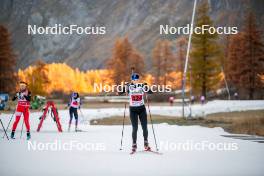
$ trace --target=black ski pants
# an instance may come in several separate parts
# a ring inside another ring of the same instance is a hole
[[[147,120],[147,116],[146,109],[144,105],[137,107],[130,107],[130,118],[132,126],[132,136],[133,144],[135,144],[137,140],[138,121],[138,119],[140,120],[141,124],[141,125],[143,132],[144,141],[148,141],[148,137]]]
[[[77,108],[72,107],[71,106],[69,110],[70,118],[69,124],[71,124],[73,117],[74,115],[75,119],[75,124],[77,127],[78,123],[78,115]]]

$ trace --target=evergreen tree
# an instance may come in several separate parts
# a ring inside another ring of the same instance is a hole
[[[153,74],[155,79],[155,83],[156,85],[160,85],[161,84],[161,80],[159,79],[161,79],[162,71],[162,63],[161,65],[162,59],[162,42],[163,41],[159,40],[158,41],[157,40],[154,48],[152,52],[152,66]]]
[[[164,58],[162,63],[163,71],[164,69],[163,80],[163,85],[166,85],[168,80],[168,76],[171,72],[175,71],[176,65],[175,58],[173,54],[171,46],[171,42],[167,40],[165,40],[163,44],[164,44],[163,53],[163,58]]]
[[[229,72],[228,77],[229,79],[237,89],[241,91],[246,90],[248,96],[245,98],[254,99],[256,90],[260,90],[263,88],[263,84],[261,81],[261,77],[264,73],[264,45],[261,39],[261,32],[258,28],[256,23],[256,19],[253,13],[251,11],[247,16],[245,22],[244,30],[232,38],[228,59],[229,63],[229,69],[228,67]]]
[[[117,39],[115,43],[115,45],[113,49],[113,53],[112,57],[108,61],[107,66],[112,72],[111,77],[115,84],[118,84],[123,81],[127,81],[130,80],[131,68],[135,68],[135,72],[139,73],[142,77],[144,74],[144,62],[143,58],[139,52],[135,49],[133,47],[129,41],[128,42],[128,38],[123,38],[125,39]]]
[[[11,93],[15,91],[16,90],[17,76],[15,72],[16,63],[16,59],[12,49],[11,46],[11,42],[10,35],[8,32],[7,28],[2,25],[0,25],[0,92],[9,93]]]
[[[261,82],[260,75],[264,75],[264,50],[263,46],[264,46],[261,40],[261,32],[258,28],[256,24],[256,19],[253,13],[251,11],[246,18],[246,23],[244,39],[243,45],[244,50],[243,51],[244,65],[240,67],[245,69],[243,69],[243,75],[241,75],[241,79],[240,86],[241,86],[245,87],[248,91],[248,93],[249,99],[253,99],[256,90],[263,87],[262,83]]]
[[[175,70],[176,66],[175,62],[175,58],[172,52],[171,43],[170,41],[166,40],[161,40],[157,41],[155,46],[152,52],[152,62],[154,75],[156,84],[161,84],[162,81],[164,85],[166,85],[169,77],[168,75]]]
[[[221,53],[219,44],[217,43],[218,37],[216,33],[212,34],[211,35],[208,31],[204,31],[206,32],[200,34],[194,33],[192,40],[192,46],[190,64],[192,71],[192,88],[195,92],[205,96],[207,92],[216,88],[220,82],[221,78],[220,76],[221,70],[220,63]],[[213,26],[213,22],[209,16],[209,8],[208,4],[205,0],[197,9],[196,27],[202,27],[202,25],[206,25]]]
[[[35,63],[35,65],[31,74],[27,76],[29,80],[28,79],[29,87],[30,91],[35,95],[46,95],[47,91],[46,90],[47,86],[49,83],[50,82],[47,73],[48,69],[47,71],[46,63],[41,60],[37,60]]]
[[[241,32],[238,34],[234,35],[230,37],[230,42],[228,51],[227,68],[226,66],[227,74],[227,79],[231,87],[236,87],[237,89],[239,88],[241,72],[240,63],[240,58],[242,57],[243,47],[242,41],[243,43],[243,33]]]
[[[112,59],[111,57],[108,61],[108,65],[107,66],[110,71],[111,69],[111,77],[115,84],[118,84],[124,80],[125,78],[126,72],[125,74],[126,69],[126,65],[124,61],[125,60],[128,58],[124,58],[124,50],[122,45],[122,41],[121,39],[117,39],[115,42],[115,46],[114,44]]]

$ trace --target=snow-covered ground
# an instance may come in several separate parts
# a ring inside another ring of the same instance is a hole
[[[244,111],[251,110],[255,110],[264,109],[264,100],[241,101],[237,101],[231,100],[233,101],[219,100],[215,100],[207,103],[203,105],[199,104],[195,104],[190,106],[186,105],[185,108],[185,116],[187,116],[190,114],[190,110],[191,108],[192,115],[193,117],[198,116],[203,116],[207,114],[209,114],[221,112]],[[151,114],[170,116],[176,116],[181,117],[182,115],[182,106],[152,106],[151,109]]]
[[[219,100],[215,100],[207,103],[205,105],[197,104],[191,106],[192,115],[193,117],[198,116],[203,116],[207,114],[222,112],[243,111],[264,109],[264,100],[244,101],[231,101]],[[97,109],[87,109],[81,110],[88,116],[85,116],[86,120],[115,116],[123,116],[124,110],[124,108],[101,108]],[[182,106],[151,106],[151,103],[150,105],[150,109],[152,114],[155,115],[163,115],[168,116],[181,117],[182,115]],[[190,108],[189,106],[185,106],[185,116],[188,116],[190,113]],[[68,111],[61,111],[63,117],[68,115]],[[126,114],[130,113],[129,112],[127,108],[126,110]]]
[[[22,119],[18,127],[15,140],[0,140],[0,175],[24,175],[28,176],[45,175],[149,175],[253,175],[263,175],[264,171],[263,162],[264,144],[250,141],[223,137],[220,135],[230,135],[219,128],[208,128],[197,126],[181,126],[162,124],[154,126],[160,151],[162,155],[140,152],[133,155],[129,155],[131,144],[131,126],[125,126],[123,146],[123,150],[119,151],[122,126],[91,126],[87,123],[80,124],[79,127],[84,132],[66,132],[68,119],[68,111],[59,111],[64,133],[58,133],[54,122],[49,117],[43,122],[43,127],[39,133],[35,132],[39,119],[40,113],[32,113],[30,117],[32,132],[32,138],[29,144],[25,139],[25,131],[21,140],[19,139]],[[236,111],[252,109],[264,109],[264,101],[240,102],[231,102],[215,101],[203,106],[207,113],[230,111]],[[82,110],[86,119],[99,118],[117,115],[122,116],[124,108],[109,108],[108,109]],[[151,107],[153,114],[172,115],[175,113],[180,113],[180,107]],[[138,136],[138,147],[140,151],[143,147],[142,131],[139,127]],[[150,145],[155,149],[151,126],[149,126],[149,137]],[[1,118],[6,127],[10,114],[2,114]],[[193,113],[200,112],[198,105],[193,106]],[[28,147],[38,145],[37,151],[31,151]],[[69,150],[70,144],[73,144],[72,150]]]

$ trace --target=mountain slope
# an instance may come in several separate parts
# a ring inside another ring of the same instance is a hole
[[[13,45],[19,59],[19,68],[24,68],[39,58],[43,59],[48,62],[65,62],[74,67],[78,67],[83,70],[86,69],[103,68],[105,64],[105,60],[111,56],[111,49],[116,38],[127,35],[133,44],[146,58],[146,62],[149,69],[151,51],[156,40],[160,38],[169,38],[171,41],[178,37],[174,35],[168,36],[163,36],[159,35],[159,24],[167,24],[175,26],[184,26],[189,23],[193,5],[193,1],[173,0],[135,0],[131,1],[115,0],[90,0],[86,1],[82,0],[53,1],[47,0],[38,1],[32,0],[23,1],[17,0],[2,0],[0,4],[2,11],[0,18],[0,23],[7,25],[12,34]],[[264,18],[261,12],[264,11],[263,1],[259,0],[210,0],[211,11],[211,15],[219,25],[240,26],[248,4],[255,10],[260,20]],[[75,34],[71,35],[27,35],[27,24],[42,26],[54,26],[55,23],[65,26],[72,24],[76,24],[80,26],[106,26],[106,35],[79,35]]]

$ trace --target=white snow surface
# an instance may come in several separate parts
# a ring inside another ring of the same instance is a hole
[[[244,111],[251,110],[257,110],[264,109],[264,100],[240,101],[231,101],[219,100],[215,100],[207,103],[203,105],[199,104],[195,104],[191,106],[192,115],[193,117],[198,116],[203,116],[207,114],[222,112]],[[82,109],[82,111],[85,115],[85,120],[88,121],[92,119],[96,119],[109,117],[114,116],[123,116],[124,112],[124,108],[97,108],[95,109]],[[151,106],[151,102],[150,105],[151,114],[156,115],[172,116],[177,117],[181,117],[182,115],[182,106]],[[65,116],[68,122],[68,111],[66,110],[61,110],[60,115],[63,119]],[[185,116],[188,116],[190,112],[190,108],[187,104],[187,106],[185,106]],[[127,107],[126,110],[126,115],[129,115],[129,111]],[[149,113],[148,108],[146,104],[147,111]],[[80,118],[82,121],[82,117],[80,114]],[[40,113],[37,115],[39,116],[42,114]]]
[[[203,105],[199,104],[197,104],[191,105],[191,109],[192,115],[193,117],[200,116],[200,117],[209,114],[221,112],[246,111],[249,110],[257,110],[264,109],[264,100],[248,100],[250,101],[244,100],[245,101],[240,100],[234,101],[235,100],[230,101],[220,100],[215,100],[207,103]],[[99,109],[87,109],[83,110],[85,114],[89,114],[88,118],[90,119],[97,118],[101,118],[115,116],[123,116],[124,110],[124,108],[101,108]],[[182,106],[151,106],[151,103],[150,106],[151,114],[156,115],[173,116],[177,117],[181,117],[182,115]],[[188,116],[190,113],[190,106],[186,104],[185,109],[185,116]],[[126,110],[126,114],[129,114],[128,107]],[[147,111],[148,113],[148,109],[147,107]]]
[[[65,176],[70,175],[105,175],[109,176],[118,175],[184,175],[264,175],[263,159],[264,149],[264,144],[250,141],[223,137],[220,135],[231,135],[220,128],[208,128],[197,126],[182,126],[162,124],[154,125],[159,148],[162,155],[140,152],[133,155],[129,155],[131,147],[131,125],[125,126],[124,131],[123,150],[119,151],[122,126],[92,126],[85,121],[79,124],[79,128],[84,132],[67,132],[68,122],[68,111],[62,109],[59,113],[64,133],[58,133],[55,124],[49,116],[44,122],[40,132],[36,132],[37,127],[41,113],[31,113],[30,117],[32,138],[29,142],[38,144],[40,150],[34,151],[28,149],[29,143],[25,140],[26,136],[25,131],[20,140],[20,134],[22,119],[21,119],[17,129],[15,140],[0,139],[0,175],[6,176],[19,175],[32,176],[61,175]],[[202,106],[196,104],[192,108],[193,114],[200,114],[203,110],[207,114],[211,113],[229,111],[239,111],[253,109],[264,109],[264,101],[214,101]],[[104,109],[83,109],[85,120],[107,117],[115,115],[122,116],[124,108],[106,108]],[[54,143],[61,144],[77,143],[83,146],[88,143],[88,150],[79,150],[76,146],[71,150],[53,150],[49,148],[45,151],[41,149],[42,144]],[[173,116],[181,113],[181,107],[164,107],[152,106],[151,110],[153,114],[169,115]],[[186,148],[185,144],[190,144],[197,145],[203,143],[210,144],[214,146],[224,144],[228,150],[213,150],[205,147],[204,150]],[[143,149],[143,140],[141,128],[139,126],[138,135],[138,151]],[[151,125],[149,125],[149,141],[153,150],[155,150],[155,145]],[[11,114],[1,114],[1,118],[5,126],[7,126]],[[185,145],[185,147],[177,148],[180,144]],[[96,150],[98,145],[103,147]],[[230,149],[230,145],[235,147]]]

